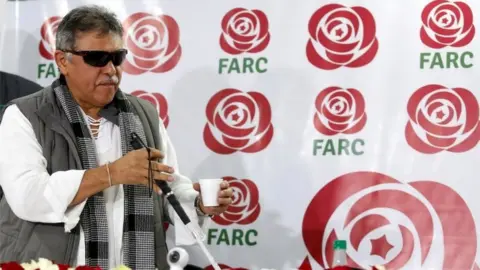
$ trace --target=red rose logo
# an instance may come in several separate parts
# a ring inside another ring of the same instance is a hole
[[[253,223],[258,217],[260,213],[259,194],[257,186],[253,181],[246,179],[236,179],[232,177],[223,177],[223,179],[229,182],[229,186],[233,189],[233,201],[226,211],[219,215],[214,216],[211,220],[220,225],[229,225],[233,224],[246,225]]]
[[[346,89],[343,89],[339,87],[329,87],[320,92],[315,101],[316,112],[314,116],[314,126],[319,132],[325,135],[335,135],[340,133],[345,134],[353,134],[358,132],[363,129],[367,120],[367,116],[365,112],[365,102],[363,96],[358,90],[350,88]]]
[[[166,99],[162,94],[158,93],[151,93],[141,90],[137,90],[130,93],[133,95],[148,101],[154,105],[159,114],[160,119],[162,120],[165,127],[168,127],[169,122],[168,109],[168,104]]]
[[[42,57],[48,60],[53,60],[54,57],[56,38],[57,29],[63,17],[55,16],[46,20],[42,25],[40,30],[41,40],[39,43],[39,52]]]
[[[125,31],[124,39],[129,52],[123,66],[124,71],[130,74],[136,75],[141,74],[146,72],[161,73],[169,71],[175,67],[179,61],[181,56],[181,52],[179,27],[176,21],[170,16],[166,15],[154,16],[147,13],[139,12],[132,15],[125,20],[123,24]]]
[[[445,0],[434,0],[425,7],[421,15],[423,24],[420,34],[421,39],[424,44],[432,48],[437,49],[443,48],[448,46],[457,47],[462,47],[467,45],[473,40],[475,33],[475,28],[473,24],[473,13],[469,6],[463,2],[453,2]]]
[[[315,196],[307,208],[303,222],[303,239],[311,257],[324,268],[331,267],[333,260],[333,242],[338,239],[347,240],[347,253],[349,265],[353,267],[365,268],[369,266],[362,262],[384,265],[388,269],[471,269],[476,263],[477,237],[474,219],[465,201],[453,190],[449,187],[433,181],[417,181],[406,184],[383,174],[372,172],[355,172],[338,177],[323,187]]]
[[[214,95],[207,104],[206,113],[208,122],[205,127],[204,132],[204,139],[208,148],[217,153],[222,154],[230,154],[239,151],[246,153],[252,153],[260,151],[267,147],[273,136],[273,126],[271,123],[271,109],[268,101],[265,96],[258,92],[244,92],[234,89],[223,89]]]
[[[249,10],[242,8],[234,8],[227,13],[223,18],[221,24],[223,32],[220,37],[220,46],[225,52],[234,55],[246,52],[251,53],[257,53],[262,51],[266,48],[270,41],[269,24],[268,20],[264,12],[255,9],[253,10]]]
[[[420,152],[428,154],[434,154],[442,151],[459,152],[465,152],[475,147],[480,139],[480,131],[479,116],[480,107],[478,102],[474,95],[466,89],[460,88],[454,88],[450,89],[440,85],[427,85],[417,90],[410,98],[408,102],[407,109],[410,120],[407,124],[405,133],[407,142],[411,147]]]
[[[226,269],[225,270],[229,269],[227,270],[249,270],[246,268],[237,268],[231,267],[227,265],[223,264],[218,264],[218,265],[222,270]],[[206,267],[205,266],[204,270],[215,270],[215,269],[212,265],[210,265]]]
[[[310,39],[307,44],[306,52],[309,62],[320,69],[331,70],[344,66],[353,68],[364,66],[371,62],[375,56],[378,50],[378,41],[376,37],[376,27],[373,15],[365,8],[356,6],[349,8],[339,4],[328,4],[317,10],[312,16],[309,22],[308,28],[310,35]]]

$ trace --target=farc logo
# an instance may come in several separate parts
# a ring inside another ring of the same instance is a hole
[[[317,96],[315,103],[315,112],[313,118],[313,124],[316,130],[321,134],[330,138],[320,139],[313,140],[313,155],[331,155],[335,156],[342,155],[361,155],[364,153],[363,148],[365,141],[359,138],[350,137],[360,132],[364,127],[367,121],[365,99],[359,90],[352,88],[343,88],[336,86],[332,86],[321,91]],[[331,138],[340,134],[349,136],[346,138]]]
[[[168,15],[161,15],[155,16],[149,13],[139,12],[131,15],[122,23],[125,30],[124,39],[129,52],[123,66],[124,72],[134,75],[142,74],[147,72],[158,73],[162,73],[170,71],[179,63],[182,53],[182,49],[180,43],[180,32],[179,27],[174,18]]]
[[[355,68],[364,66],[370,63],[375,57],[379,47],[379,43],[376,36],[376,30],[375,19],[368,9],[359,6],[347,7],[340,4],[328,4],[318,9],[311,17],[308,26],[308,30],[310,37],[307,43],[306,54],[308,61],[314,66],[320,69],[329,70],[333,70],[342,67],[346,67]]]
[[[45,62],[38,64],[37,73],[37,79],[50,78],[58,78],[59,74],[58,70],[54,62],[54,55],[55,49],[57,28],[63,18],[59,16],[53,16],[45,20],[42,25],[40,29],[39,53]]]
[[[477,266],[475,260],[477,248],[477,239],[476,226],[471,212],[465,201],[452,188],[434,181],[417,181],[405,183],[383,174],[372,172],[355,172],[340,176],[327,184],[316,194],[306,209],[303,221],[303,238],[309,254],[302,266],[308,270],[314,261],[323,268],[331,268],[333,260],[333,244],[336,239],[343,239],[347,241],[348,265],[363,268],[370,267],[363,262],[370,262],[376,265],[385,265],[387,269],[470,269]],[[449,202],[446,208],[445,202]]]
[[[221,31],[219,43],[222,50],[229,55],[239,57],[225,57],[219,59],[219,74],[242,73],[263,73],[267,71],[268,58],[262,56],[254,57],[266,49],[270,42],[269,20],[263,11],[256,9],[251,10],[237,7],[231,10],[225,14],[221,21]]]
[[[206,107],[207,124],[205,126],[203,135],[206,146],[211,150],[219,154],[231,154],[236,152],[253,153],[263,150],[269,145],[273,137],[274,129],[271,120],[272,115],[270,105],[267,99],[263,94],[254,91],[246,92],[231,88],[227,88],[216,93],[209,101]]]
[[[442,0],[434,0],[427,4],[423,10],[421,16],[422,24],[420,30],[420,38],[423,44],[434,51],[420,53],[420,69],[429,69],[470,68],[474,66],[472,62],[474,55],[471,51],[464,50],[446,51],[441,49],[458,48],[463,48],[469,45],[475,36],[475,30],[473,12],[467,3],[458,1]]]
[[[168,103],[165,97],[165,96],[160,93],[153,93],[142,90],[136,90],[131,93],[131,94],[145,100],[149,101],[156,109],[159,114],[159,118],[163,121],[165,128],[167,128],[170,120],[168,113]]]
[[[254,229],[244,229],[244,226],[249,225],[255,222],[261,213],[261,209],[259,197],[259,191],[255,183],[249,179],[237,179],[231,176],[227,176],[222,178],[230,183],[229,184],[233,191],[233,202],[224,213],[213,217],[213,220],[216,224],[229,227],[221,229],[209,229],[208,233],[207,242],[209,245],[248,246],[253,246],[257,244],[258,231]],[[233,229],[232,227],[238,227]]]
[[[474,148],[478,143],[480,139],[480,106],[474,94],[470,91],[464,88],[449,88],[441,85],[434,84],[424,86],[413,93],[408,102],[407,109],[409,120],[406,125],[405,132],[406,139],[409,145],[414,149],[422,153],[431,154],[446,151],[458,153],[468,151]]]

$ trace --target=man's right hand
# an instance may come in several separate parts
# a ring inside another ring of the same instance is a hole
[[[147,150],[144,148],[137,150],[131,151],[121,158],[110,164],[109,167],[112,183],[112,185],[120,184],[141,185],[149,186],[148,180],[149,172],[148,174],[149,163]],[[173,175],[169,175],[175,172],[173,168],[159,162],[155,161],[164,157],[163,153],[156,149],[150,148],[150,156],[153,179],[158,180],[166,181],[170,182],[174,180]],[[161,191],[155,183],[153,186],[155,191],[160,195]]]

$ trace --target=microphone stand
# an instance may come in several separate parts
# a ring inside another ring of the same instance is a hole
[[[193,223],[188,216],[173,192],[168,184],[164,181],[159,180],[149,179],[155,182],[158,187],[160,188],[170,204],[178,216],[186,227],[192,234],[196,241],[211,264],[215,270],[221,270],[221,269],[214,259],[210,252],[207,249],[203,242],[205,239],[205,235],[198,225]],[[150,150],[137,134],[138,133],[132,132],[131,144],[133,148],[137,150],[139,149],[146,148],[148,153],[150,163]],[[148,174],[151,175],[151,170]],[[149,167],[150,171],[151,169],[150,165]]]

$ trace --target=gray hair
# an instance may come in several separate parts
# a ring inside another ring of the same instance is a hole
[[[75,48],[76,36],[79,33],[96,32],[101,35],[114,34],[118,35],[121,39],[123,36],[123,28],[121,22],[119,21],[114,13],[103,7],[92,5],[75,8],[68,13],[68,14],[64,16],[57,29],[56,38],[56,48],[59,50],[72,50]]]

